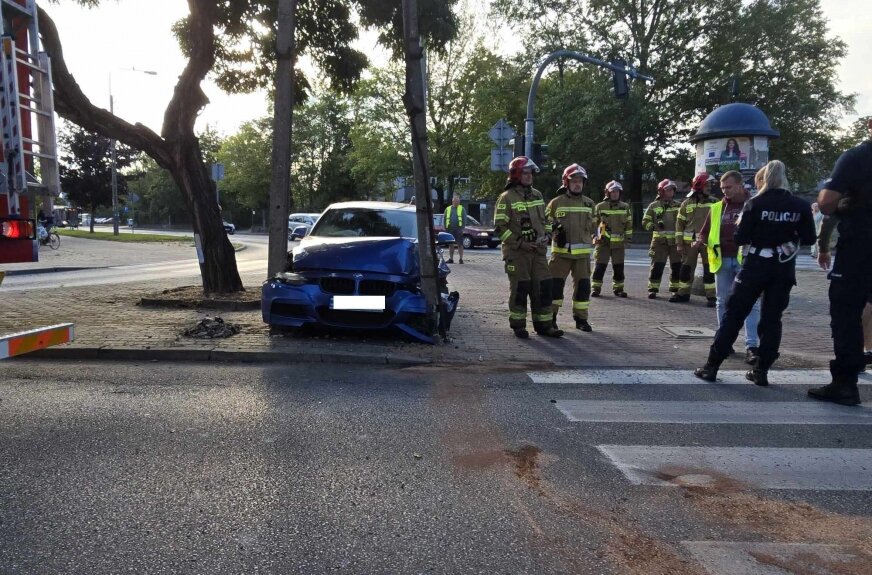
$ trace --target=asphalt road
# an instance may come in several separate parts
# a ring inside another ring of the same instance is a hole
[[[627,414],[636,403],[649,405],[640,413],[658,412],[660,403],[693,406],[684,412],[689,421],[715,400],[780,411],[785,402],[815,410],[821,405],[805,400],[803,384],[760,389],[750,385],[613,385],[609,383],[533,383],[527,372],[495,368],[382,370],[320,365],[278,366],[144,363],[130,364],[22,360],[0,366],[0,573],[604,573],[661,574],[772,573],[764,570],[740,571],[735,560],[719,559],[732,542],[834,544],[840,547],[802,547],[807,565],[816,552],[843,553],[813,573],[868,573],[872,556],[872,494],[862,473],[837,490],[830,489],[839,472],[819,477],[816,489],[760,489],[725,469],[666,467],[636,486],[601,448],[608,446],[780,449],[867,456],[872,445],[869,425],[829,423],[823,407],[823,424],[640,423],[641,419],[586,421],[579,408],[599,402],[625,402]],[[775,545],[753,560],[759,569],[786,564]],[[870,414],[866,406],[849,413],[860,420]],[[789,472],[804,473],[801,457]],[[702,560],[714,561],[715,567],[703,572]],[[712,468],[728,460],[710,459]]]

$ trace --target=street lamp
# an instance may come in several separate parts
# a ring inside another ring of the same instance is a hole
[[[113,219],[113,235],[119,235],[119,221],[118,204],[117,181],[116,142],[114,138],[110,142],[111,170],[111,183],[112,197]],[[114,100],[112,92],[112,72],[110,69],[109,76],[109,92],[110,114],[114,115]],[[134,68],[122,68],[117,70],[126,71],[137,72],[153,76],[157,75],[157,71],[147,70],[142,70]]]

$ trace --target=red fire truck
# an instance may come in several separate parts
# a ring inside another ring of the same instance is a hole
[[[35,0],[0,0],[0,17],[3,29],[0,38],[0,130],[2,137],[0,152],[0,263],[25,262],[38,261],[35,215],[40,210],[49,215],[60,192],[51,73],[48,55],[39,49],[37,6]]]

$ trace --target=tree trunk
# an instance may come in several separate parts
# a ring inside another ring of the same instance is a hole
[[[193,131],[198,112],[209,102],[199,85],[214,65],[215,55],[214,25],[217,7],[213,0],[188,0],[190,10],[188,43],[191,48],[189,61],[179,77],[166,111],[160,137],[142,124],[133,125],[92,104],[67,68],[55,23],[42,8],[38,8],[39,26],[43,46],[50,57],[56,110],[60,116],[88,130],[123,143],[147,154],[168,171],[183,193],[194,221],[194,231],[200,238],[202,249],[201,275],[204,291],[211,293],[241,292],[243,286],[238,273],[234,252],[226,236],[207,169],[203,162],[198,139]]]

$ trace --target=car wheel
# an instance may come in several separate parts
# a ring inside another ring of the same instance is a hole
[[[464,249],[470,249],[472,246],[472,240],[470,236],[464,235],[462,241],[462,245]]]

